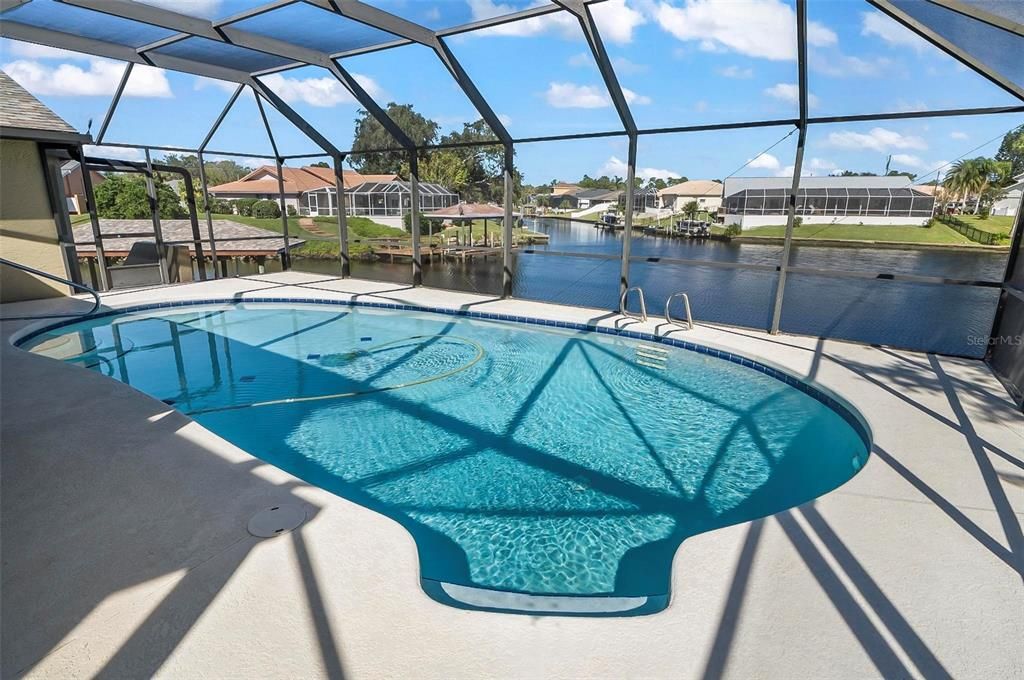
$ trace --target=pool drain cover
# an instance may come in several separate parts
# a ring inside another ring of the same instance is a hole
[[[272,537],[287,533],[301,525],[306,519],[305,509],[295,505],[281,505],[268,508],[257,513],[250,520],[247,527],[250,534],[259,537]]]

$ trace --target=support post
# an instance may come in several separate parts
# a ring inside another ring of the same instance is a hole
[[[629,287],[630,257],[632,232],[634,187],[637,149],[637,134],[629,135],[627,162],[627,172],[625,193],[624,220],[624,232],[623,237],[619,295],[620,300]]]
[[[806,0],[796,0],[797,16],[798,68],[799,104],[799,132],[787,213],[787,219],[783,251],[781,255],[777,285],[770,330],[770,334],[778,334],[780,330],[781,316],[786,282],[791,254],[795,216],[806,139],[808,112],[807,79],[807,49],[806,45],[807,27],[807,17]]]
[[[198,150],[197,154],[199,169],[199,174],[201,185],[207,225],[208,236],[210,243],[211,261],[215,280],[220,278],[220,274],[217,264],[216,240],[213,227],[208,188],[204,165],[203,152]]]
[[[165,284],[169,283],[167,255],[163,241],[161,224],[155,179],[150,150],[145,148],[147,196],[149,200],[157,252],[160,268],[161,283]]]
[[[513,200],[514,147],[512,143],[504,145],[504,168],[503,172],[504,186],[504,217],[502,235],[502,251],[503,271],[502,298],[508,298],[512,296],[513,288],[512,253],[513,227],[513,212],[512,208]]]
[[[289,237],[289,228],[287,210],[284,188],[283,171],[283,159],[279,156],[275,159],[276,165],[279,194],[279,201],[281,213],[282,231],[284,244],[284,248],[282,254],[282,270],[286,271],[291,268]]]
[[[101,292],[111,290],[112,282],[105,258],[105,251],[95,199],[93,186],[91,180],[90,170],[87,168],[83,149],[80,145],[77,150],[83,181],[83,187],[86,195],[87,207],[89,213],[97,261],[98,281]]]
[[[348,237],[347,216],[345,210],[345,203],[343,173],[343,167],[344,156],[338,155],[333,157],[333,165],[335,180],[337,203],[337,219],[340,251],[341,277],[346,278],[351,277]]]
[[[411,231],[413,279],[412,286],[422,286],[422,267],[420,251],[420,221],[418,157],[416,149],[411,149],[410,156]]]

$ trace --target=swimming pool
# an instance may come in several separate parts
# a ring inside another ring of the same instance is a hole
[[[422,587],[433,598],[454,606],[501,611],[582,615],[633,615],[657,612],[669,604],[671,561],[680,543],[694,534],[772,514],[818,497],[850,479],[867,460],[868,432],[854,413],[828,395],[752,361],[690,345],[687,350],[645,338],[403,309],[288,303],[244,303],[143,310],[105,316],[32,334],[22,347],[100,372],[168,403],[248,452],[309,482],[393,518],[410,532],[418,547]]]

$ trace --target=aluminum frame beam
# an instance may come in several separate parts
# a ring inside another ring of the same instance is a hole
[[[410,173],[409,182],[410,186],[411,214],[410,226],[411,230],[412,274],[412,283],[414,287],[422,286],[422,271],[420,227],[419,172],[417,151],[413,149],[409,151],[410,167]]]
[[[123,74],[103,120],[96,139],[96,145],[101,145],[102,141],[111,122],[117,106],[122,96],[131,75],[134,66],[134,62],[128,62],[125,67]]]
[[[131,63],[151,65],[179,72],[238,83],[249,82],[250,74],[240,70],[223,67],[167,55],[155,55],[145,58],[132,47],[84,37],[69,33],[33,26],[6,19],[0,22],[0,37],[53,47]]]
[[[612,65],[589,7],[583,0],[554,0],[562,7],[577,17],[603,80],[625,130],[630,135],[634,137],[637,133],[637,127],[614,69]]]
[[[808,123],[807,30],[807,0],[796,0],[798,63],[799,109],[798,138],[791,187],[787,209],[787,218],[783,250],[781,255],[770,330],[770,334],[778,334],[780,330],[781,315],[787,276],[791,254],[796,212],[796,203],[799,190]]]
[[[504,193],[504,220],[502,234],[502,260],[503,264],[502,289],[502,298],[508,298],[512,296],[513,282],[512,258],[513,220],[512,204],[513,200],[514,170],[514,146],[510,143],[504,147],[503,185]]]

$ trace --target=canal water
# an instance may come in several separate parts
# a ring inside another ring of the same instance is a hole
[[[781,323],[783,331],[974,357],[982,357],[998,299],[998,289],[958,285],[943,285],[791,274],[787,281]],[[630,283],[643,288],[649,315],[662,315],[667,297],[676,292],[688,292],[695,320],[767,329],[770,321],[778,275],[773,271],[753,271],[654,261],[665,258],[776,266],[783,246],[655,237],[635,232],[631,255],[652,260],[631,262]],[[611,310],[618,307],[619,267],[623,233],[604,231],[589,224],[550,219],[527,220],[526,227],[548,234],[550,243],[514,252],[513,296]],[[943,250],[794,246],[792,266],[834,271],[839,270],[889,274],[908,274],[980,281],[1001,281],[1007,253]],[[463,261],[447,260],[424,265],[424,284],[428,286],[500,295],[502,276],[500,257]],[[411,281],[410,263],[354,262],[353,276],[405,284]],[[295,258],[294,269],[332,275],[338,274],[338,262]],[[681,308],[673,308],[673,315],[682,315]],[[243,265],[242,273],[252,273]]]

